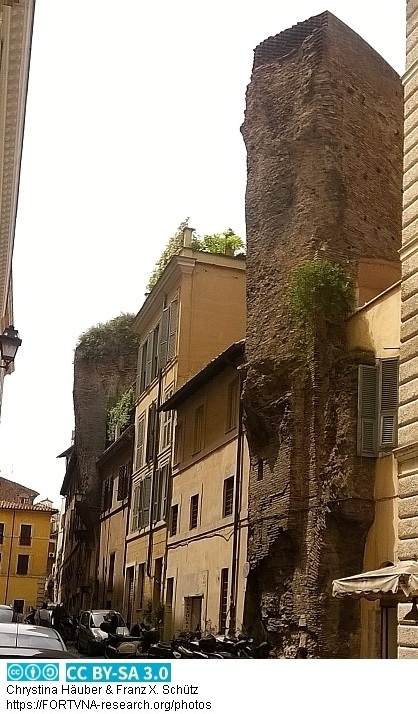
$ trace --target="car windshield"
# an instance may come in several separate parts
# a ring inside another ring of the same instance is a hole
[[[103,623],[108,613],[92,613],[93,627],[100,627],[101,623]],[[118,627],[124,627],[125,623],[123,619],[120,614],[116,613],[118,618]]]
[[[62,651],[63,648],[61,642],[55,638],[34,636],[29,634],[18,634],[17,641],[17,647],[22,648],[31,648],[35,649],[40,647],[40,639],[42,639],[42,643],[41,645],[42,649],[51,650]],[[1,632],[1,646],[6,647],[10,646],[15,648],[16,644],[16,633],[7,633]]]

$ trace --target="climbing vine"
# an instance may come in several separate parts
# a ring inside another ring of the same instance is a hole
[[[132,410],[134,409],[135,403],[135,391],[133,387],[130,387],[124,392],[114,406],[108,410],[107,419],[107,431],[109,440],[114,440],[116,429],[119,425],[121,431],[125,429],[130,423]]]
[[[326,260],[313,260],[296,269],[291,276],[287,291],[287,298],[291,316],[296,327],[306,356],[311,351],[312,343],[320,325],[328,323],[335,325],[342,325],[352,309],[354,302],[354,287],[352,278],[344,267],[338,264],[334,264]]]

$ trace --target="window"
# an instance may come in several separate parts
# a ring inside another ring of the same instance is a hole
[[[162,413],[162,422],[161,445],[161,450],[162,450],[171,444],[172,430],[173,412],[170,410]],[[172,396],[173,392],[173,388],[171,387],[165,391],[164,400],[166,401]]]
[[[155,474],[155,480],[153,492],[153,510],[152,515],[154,523],[165,519],[166,517],[167,498],[169,475],[169,467],[167,463],[162,468],[157,470]]]
[[[157,411],[156,404],[154,401],[150,406],[148,410],[147,438],[146,451],[146,459],[147,463],[154,459],[156,442],[157,420]]]
[[[24,546],[29,546],[31,545],[32,535],[32,526],[30,525],[25,525],[23,523],[20,527],[20,530],[19,545]]]
[[[0,523],[0,545],[2,545],[4,541],[4,523]]]
[[[263,480],[264,474],[264,461],[263,459],[259,459],[257,463],[257,481],[259,481]]]
[[[183,425],[181,422],[176,424],[175,430],[174,447],[174,458],[173,465],[177,465],[181,463],[183,459]]]
[[[138,566],[138,609],[142,610],[143,608],[144,585],[145,579],[145,563],[140,563]]]
[[[194,433],[193,450],[193,454],[197,454],[202,450],[203,446],[203,432],[204,410],[204,405],[200,405],[195,411],[194,424]]]
[[[140,483],[139,511],[138,516],[138,529],[149,527],[150,514],[151,484],[151,475],[147,475]]]
[[[230,516],[233,512],[234,490],[234,477],[230,477],[224,480],[223,495],[223,517]]]
[[[140,469],[142,467],[144,459],[144,449],[145,427],[145,413],[142,413],[139,417],[137,422],[136,439],[136,469]]]
[[[177,534],[178,524],[178,518],[179,508],[178,504],[171,506],[170,528],[170,536],[173,536]]]
[[[199,495],[198,494],[191,496],[190,505],[190,521],[189,526],[190,530],[197,528],[198,524],[198,519],[199,499]]]
[[[162,585],[163,563],[163,558],[159,558],[154,560],[154,570],[153,593],[153,603],[154,607],[161,602],[162,590]]]
[[[28,574],[29,562],[29,555],[25,555],[19,554],[17,560],[17,567],[16,574],[22,575],[26,575]]]
[[[157,376],[158,372],[159,362],[158,357],[159,337],[159,333],[160,325],[158,324],[154,329],[152,333],[152,348],[151,361],[152,359],[151,368],[151,382]]]
[[[140,350],[140,363],[139,386],[139,393],[141,394],[145,389],[147,385],[147,360],[149,348],[149,337],[143,344]]]
[[[140,501],[140,484],[137,484],[133,490],[132,506],[131,525],[131,531],[135,531],[138,530],[139,505]]]
[[[14,599],[13,602],[13,609],[14,613],[19,614],[23,614],[24,610],[24,602],[26,601],[19,599]]]
[[[112,592],[113,588],[114,579],[115,561],[115,553],[110,554],[109,565],[108,581],[107,590]]]
[[[119,467],[118,472],[118,478],[117,501],[123,501],[128,496],[129,484],[129,473],[130,471],[129,466],[129,462]]]
[[[178,300],[174,299],[170,304],[163,312],[161,322],[159,353],[159,364],[160,368],[164,368],[169,361],[175,357],[177,350],[178,307]]]
[[[228,580],[229,572],[228,568],[221,569],[220,586],[220,597],[219,620],[219,632],[225,635],[226,627],[228,611]]]
[[[239,389],[239,378],[237,377],[228,385],[227,406],[226,427],[226,431],[232,430],[237,427],[238,423],[239,407],[239,400],[240,396]]]
[[[113,478],[109,478],[104,481],[103,486],[102,501],[103,507],[103,511],[107,511],[112,507],[113,495]]]
[[[376,365],[359,365],[358,417],[358,454],[363,456],[376,457],[382,450],[395,448],[397,440],[398,375],[398,359],[378,360]]]
[[[173,601],[174,585],[174,577],[169,577],[171,578],[167,578],[166,585],[166,600],[165,604],[167,608],[171,610]]]

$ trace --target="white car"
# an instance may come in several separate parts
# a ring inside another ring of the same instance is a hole
[[[67,652],[66,647],[60,635],[52,628],[19,623],[0,623],[0,648],[11,648],[18,650],[22,648],[27,649],[32,649],[47,650],[53,652]]]
[[[14,612],[12,607],[8,605],[0,605],[0,623],[11,623],[13,622],[13,618]]]
[[[100,626],[106,619],[109,614],[109,610],[89,610],[80,612],[80,617],[75,639],[75,646],[80,652],[84,652],[89,656],[96,653],[104,654],[105,645],[105,641],[108,637],[108,633],[102,630]],[[129,635],[129,631],[121,614],[115,611],[118,621],[117,634],[124,636]]]

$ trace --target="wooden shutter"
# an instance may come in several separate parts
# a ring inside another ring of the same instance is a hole
[[[159,323],[154,329],[152,335],[152,357],[151,376],[151,380],[154,380],[158,373],[159,367],[158,351],[159,347],[159,331],[160,327]]]
[[[126,463],[118,468],[118,481],[117,500],[120,501],[124,500],[128,496],[129,473],[129,463]]]
[[[168,495],[169,483],[169,465],[167,464],[162,467],[161,474],[161,492],[160,515],[160,520],[166,520],[167,516]]]
[[[133,501],[131,523],[131,531],[135,531],[138,529],[139,503],[140,489],[140,485],[136,485],[134,489],[133,496]]]
[[[153,344],[153,333],[150,333],[147,340],[146,344],[147,348],[146,367],[146,374],[145,385],[146,387],[151,383],[152,379],[152,366]]]
[[[377,455],[377,389],[378,385],[377,374],[377,367],[366,365],[359,365],[358,409],[358,451],[359,455],[372,457]]]
[[[168,344],[168,352],[167,357],[168,361],[172,359],[176,354],[177,342],[177,334],[178,312],[178,300],[173,300],[170,305],[169,335]]]
[[[142,527],[146,528],[149,524],[150,505],[151,491],[151,476],[147,476],[142,483],[142,502],[141,506],[142,514]]]
[[[193,454],[199,453],[202,449],[203,445],[203,433],[204,411],[204,406],[200,405],[195,411],[194,426],[194,439]]]
[[[153,460],[155,451],[155,443],[156,431],[157,415],[156,404],[154,401],[150,406],[148,410],[147,440],[146,451],[146,461],[149,462]]]
[[[159,360],[159,367],[160,369],[164,368],[167,362],[168,339],[169,329],[169,320],[170,310],[171,309],[167,308],[163,310],[160,326],[159,343],[159,350],[158,354]]]
[[[154,523],[161,519],[159,517],[161,494],[161,470],[157,469],[154,476],[153,502],[152,507],[152,519]]]
[[[398,359],[383,359],[380,364],[380,446],[383,448],[392,448],[396,446],[397,438],[397,419],[398,397]]]
[[[143,463],[144,453],[145,422],[145,414],[141,414],[138,420],[137,425],[137,432],[136,437],[137,441],[136,450],[136,469],[140,469]]]
[[[141,354],[140,361],[141,365],[140,370],[140,387],[139,392],[140,394],[145,390],[146,386],[147,362],[147,357],[148,341],[145,341],[141,348]]]

